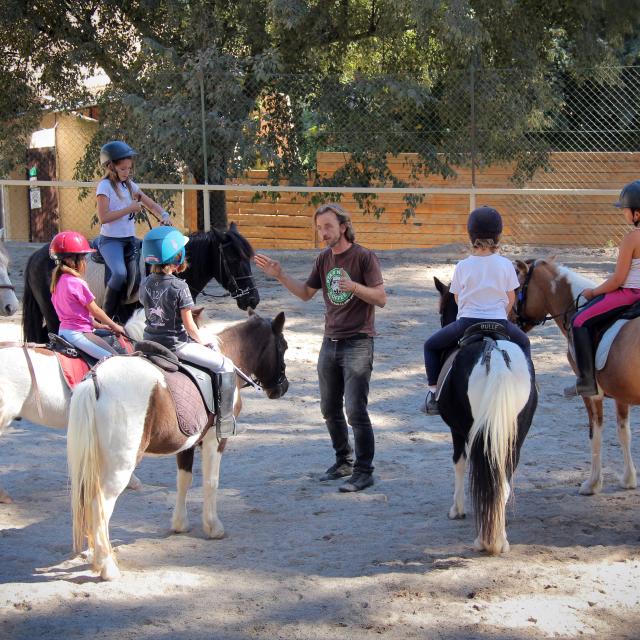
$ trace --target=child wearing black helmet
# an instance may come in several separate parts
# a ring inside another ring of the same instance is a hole
[[[424,355],[428,381],[428,391],[423,411],[429,415],[439,414],[435,393],[441,366],[441,352],[454,346],[463,335],[466,329],[476,323],[489,320],[500,324],[506,329],[510,339],[521,347],[530,359],[530,344],[527,335],[514,324],[507,320],[508,313],[515,300],[515,291],[519,286],[513,263],[496,253],[503,227],[499,211],[487,206],[483,206],[472,211],[468,219],[467,228],[472,245],[471,256],[459,262],[456,266],[450,288],[458,305],[457,320],[436,332],[424,343]]]
[[[613,206],[622,209],[626,221],[635,227],[624,237],[620,246],[615,272],[604,282],[595,288],[583,290],[581,294],[589,303],[573,316],[571,335],[575,363],[578,370],[576,383],[565,389],[564,394],[568,397],[577,395],[588,397],[598,394],[594,366],[594,344],[591,331],[595,325],[603,321],[607,315],[612,315],[640,300],[640,233],[636,233],[640,228],[640,179],[627,184],[622,190],[619,199]]]
[[[101,225],[98,247],[110,271],[103,307],[108,316],[115,316],[122,297],[122,291],[126,284],[127,274],[126,261],[138,249],[135,237],[135,215],[141,211],[143,206],[155,216],[157,220],[163,224],[169,224],[170,216],[162,207],[146,195],[131,178],[136,151],[123,141],[116,140],[104,144],[100,152],[100,163],[106,173],[98,184],[96,192],[98,218]]]

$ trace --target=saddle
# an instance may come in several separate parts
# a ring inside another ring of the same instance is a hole
[[[135,349],[161,370],[175,405],[177,419],[180,430],[185,436],[190,437],[199,434],[203,436],[213,423],[216,412],[217,384],[215,376],[209,369],[180,361],[176,354],[162,345],[153,341],[143,340],[135,343]]]
[[[48,333],[49,341],[45,346],[56,354],[64,379],[71,390],[84,378],[87,373],[99,360],[79,349],[57,334]],[[96,334],[102,338],[116,351],[121,354],[133,353],[133,349],[130,343],[123,338],[105,330],[97,330]]]
[[[124,289],[125,293],[123,297],[124,302],[128,301],[137,296],[142,277],[140,266],[140,260],[142,241],[136,238],[134,248],[129,247],[124,257],[127,273],[127,281]],[[98,238],[94,238],[89,245],[97,251],[89,258],[96,263],[104,265],[104,285],[106,286],[111,276],[111,272],[100,251]]]
[[[447,380],[456,358],[462,349],[469,345],[482,341],[493,342],[500,340],[511,341],[506,330],[500,323],[489,321],[474,324],[466,329],[457,346],[443,354],[443,364],[437,381],[436,400],[439,400],[443,388]]]

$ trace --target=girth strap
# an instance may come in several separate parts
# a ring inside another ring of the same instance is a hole
[[[40,419],[43,419],[43,412],[40,394],[36,378],[35,373],[29,352],[29,343],[24,343],[22,347],[27,363],[30,375],[37,409]]]

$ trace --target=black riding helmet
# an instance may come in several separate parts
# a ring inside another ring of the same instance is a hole
[[[468,233],[472,242],[478,239],[492,239],[496,243],[503,230],[503,225],[501,216],[497,210],[488,206],[482,206],[475,209],[470,213],[467,224]]]
[[[614,203],[614,206],[618,208],[629,208],[633,210],[640,210],[640,180],[636,180],[624,186],[620,194],[618,201]]]
[[[100,153],[100,164],[103,166],[110,162],[114,162],[127,158],[132,158],[137,155],[136,151],[125,142],[116,140],[109,142],[102,146]]]

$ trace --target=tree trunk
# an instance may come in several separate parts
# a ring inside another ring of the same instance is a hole
[[[209,197],[210,211],[210,224],[211,228],[216,228],[226,230],[228,227],[228,221],[226,211],[226,192],[222,191],[214,191],[210,192],[198,192],[197,205],[197,210],[198,230],[204,230],[204,208],[203,197]]]

